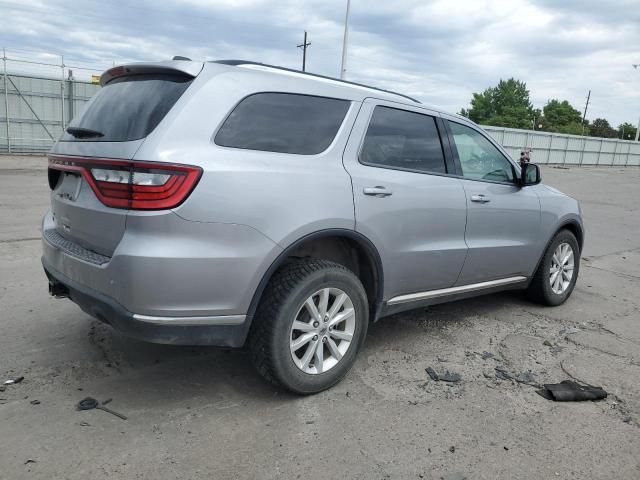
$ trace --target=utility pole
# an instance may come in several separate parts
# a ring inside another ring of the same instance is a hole
[[[311,42],[307,42],[307,32],[305,29],[304,34],[304,40],[302,44],[298,45],[297,44],[297,48],[302,48],[303,52],[302,71],[304,72],[306,68],[306,55],[307,47],[311,46]]]
[[[636,133],[634,141],[638,142],[640,133],[640,120],[639,118],[638,125],[638,126],[636,130]],[[640,68],[640,64],[633,64],[633,68],[636,69]]]
[[[347,5],[345,19],[345,24],[343,40],[342,59],[341,63],[340,76],[341,79],[345,79],[346,73],[346,60],[347,56],[348,34],[348,25],[350,9],[350,0],[347,0]]]
[[[585,120],[588,107],[590,100],[590,95],[591,91],[589,89],[588,94],[587,98],[584,111],[582,119],[582,136],[584,136],[585,126]]]

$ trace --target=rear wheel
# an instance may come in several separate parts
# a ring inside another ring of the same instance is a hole
[[[305,259],[293,261],[281,268],[269,282],[257,311],[249,338],[250,351],[254,365],[267,380],[300,394],[316,393],[332,386],[342,379],[350,369],[365,338],[368,324],[368,307],[366,293],[359,279],[344,266],[326,260]]]
[[[563,304],[573,291],[578,276],[580,257],[579,245],[573,233],[567,230],[561,230],[551,241],[544,255],[527,291],[528,297],[538,303],[553,306]]]

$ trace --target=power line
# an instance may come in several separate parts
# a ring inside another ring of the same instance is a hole
[[[308,47],[311,46],[311,42],[307,42],[307,32],[305,29],[304,34],[304,39],[302,44],[298,45],[297,44],[297,48],[302,48],[303,54],[302,67],[302,71],[304,72],[306,68],[306,52]]]

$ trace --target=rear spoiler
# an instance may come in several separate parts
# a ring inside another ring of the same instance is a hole
[[[100,78],[100,85],[103,86],[115,78],[126,75],[156,73],[180,73],[195,77],[200,73],[205,63],[190,61],[175,60],[169,61],[149,63],[135,63],[118,66],[111,68],[103,73]]]

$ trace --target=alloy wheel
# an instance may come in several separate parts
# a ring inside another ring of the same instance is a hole
[[[564,293],[571,283],[573,277],[574,267],[574,254],[573,249],[569,243],[561,243],[556,249],[552,257],[549,278],[550,285],[553,293],[560,295]]]
[[[336,288],[323,288],[308,297],[297,313],[290,331],[290,352],[295,365],[302,371],[308,374],[319,374],[328,371],[339,363],[351,345],[355,331],[356,321],[356,315],[352,300],[344,291]]]

